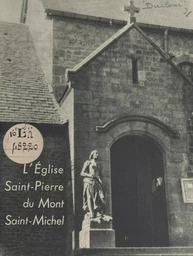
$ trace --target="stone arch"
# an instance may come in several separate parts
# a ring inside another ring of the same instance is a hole
[[[193,65],[193,54],[184,54],[176,56],[173,60],[176,64],[179,64],[185,62],[192,63]]]
[[[128,136],[132,136],[132,135],[136,136],[140,136],[147,137],[149,140],[154,141],[155,144],[159,147],[161,151],[165,154],[165,152],[167,149],[170,143],[169,142],[166,138],[164,144],[163,141],[159,138],[155,136],[156,135],[150,133],[146,131],[145,132],[143,131],[137,130],[135,131],[129,131],[125,133],[119,134],[121,135],[117,137],[112,141],[111,146],[111,148],[113,144],[118,140],[123,137]]]
[[[116,140],[123,136],[133,134],[137,135],[138,134],[145,135],[153,139],[159,144],[166,150],[170,148],[170,144],[171,140],[178,138],[179,138],[179,134],[169,126],[164,123],[158,119],[156,118],[145,116],[135,115],[137,116],[127,116],[116,119],[112,119],[114,120],[108,122],[102,126],[96,126],[95,131],[100,134],[100,136],[104,142],[105,137],[107,137],[108,145],[107,143],[107,148],[110,148],[114,142]]]
[[[147,137],[154,141],[163,153],[164,165],[164,170],[166,178],[169,176],[171,166],[175,166],[173,159],[179,150],[179,148],[182,152],[178,153],[182,159],[184,150],[181,147],[181,142],[179,134],[174,130],[159,120],[155,118],[136,116],[130,116],[122,118],[115,119],[111,122],[109,122],[102,126],[94,127],[97,134],[97,147],[100,151],[101,159],[103,167],[103,175],[105,186],[108,192],[107,213],[111,215],[112,211],[111,188],[111,162],[110,151],[113,144],[116,141],[120,138],[129,135],[142,135]],[[169,195],[168,186],[166,186],[166,191]]]

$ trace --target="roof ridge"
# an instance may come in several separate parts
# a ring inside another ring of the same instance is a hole
[[[68,81],[68,77],[69,73],[75,73],[79,71],[80,70],[91,61],[101,53],[107,48],[114,42],[117,40],[128,31],[132,28],[134,27],[152,46],[153,47],[158,51],[161,56],[183,76],[188,82],[189,83],[193,86],[193,83],[182,71],[170,58],[164,51],[149,38],[137,24],[138,23],[132,23],[126,25],[112,36],[107,40],[100,46],[94,51],[84,59],[78,64],[73,67],[75,68],[66,69],[66,78]]]
[[[102,52],[108,47],[115,41],[119,39],[122,35],[131,29],[134,25],[134,23],[130,23],[132,24],[127,24],[121,29],[108,39],[101,45],[84,59],[78,64],[73,67],[75,68],[70,69],[66,69],[66,75],[67,77],[68,73],[73,73],[77,72],[81,69],[87,64],[94,58],[99,54]]]

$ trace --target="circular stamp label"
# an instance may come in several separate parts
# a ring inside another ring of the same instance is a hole
[[[32,125],[28,124],[22,124],[24,123],[20,124],[17,124],[11,127],[6,133],[3,140],[3,145],[4,151],[8,158],[17,163],[22,164],[26,164],[34,161],[39,157],[42,152],[43,148],[43,138],[40,132],[37,128]]]

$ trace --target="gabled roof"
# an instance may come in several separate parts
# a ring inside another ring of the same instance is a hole
[[[60,123],[60,119],[57,113],[47,85],[44,79],[44,75],[42,71],[40,63],[36,53],[28,27],[22,24],[16,24],[0,22],[0,121],[7,122],[22,122],[45,123]]]
[[[164,60],[169,63],[172,67],[176,69],[178,73],[180,73],[183,77],[185,79],[193,86],[193,83],[171,59],[169,55],[168,55],[150,39],[139,27],[136,23],[132,23],[126,25],[116,33],[99,47],[87,57],[74,67],[74,68],[66,70],[66,76],[68,77],[69,74],[71,74],[75,73],[79,71],[85,66],[89,63],[95,58],[103,52],[107,48],[111,45],[121,37],[132,28],[136,29],[144,38],[146,40],[156,49]]]
[[[107,48],[113,43],[117,40],[133,27],[134,27],[134,23],[131,23],[126,25],[111,37],[94,51],[78,64],[73,68],[71,69],[67,69],[67,74],[70,73],[75,73],[82,69],[82,68],[99,55]]]

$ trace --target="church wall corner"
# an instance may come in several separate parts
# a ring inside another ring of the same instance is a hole
[[[52,20],[47,18],[42,4],[41,1],[34,0],[30,0],[28,3],[28,9],[26,23],[28,26],[30,30],[36,50],[38,56],[42,65],[46,80],[51,86],[52,84],[52,74],[53,70],[52,63],[53,53],[52,55],[53,47],[53,22]]]

